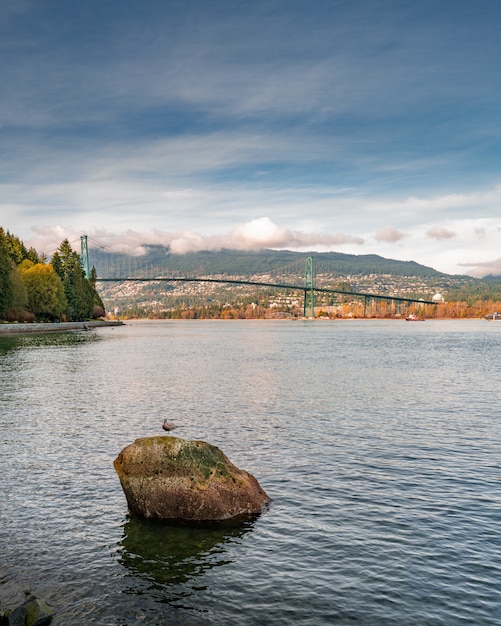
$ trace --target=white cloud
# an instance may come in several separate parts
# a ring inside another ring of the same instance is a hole
[[[364,238],[341,234],[332,234],[294,231],[275,224],[269,217],[262,217],[237,226],[228,233],[217,235],[204,235],[188,230],[169,232],[158,229],[147,233],[130,230],[120,233],[115,233],[102,229],[88,231],[89,244],[91,248],[99,244],[116,252],[137,255],[145,254],[147,245],[157,245],[168,246],[173,253],[178,254],[206,250],[219,250],[223,248],[238,250],[257,250],[265,248],[304,250],[311,250],[315,248],[329,249],[340,246],[349,245],[360,246],[364,244]],[[40,252],[51,253],[56,249],[62,240],[66,237],[78,250],[80,234],[73,230],[57,226],[53,228],[42,228],[34,229],[36,234],[28,240],[28,244]]]
[[[501,221],[495,217],[501,198],[501,186],[475,193],[387,200],[348,188],[298,186],[293,188],[277,184],[252,186],[245,183],[193,183],[128,178],[120,166],[117,179],[105,168],[107,161],[97,164],[95,177],[58,184],[20,185],[2,185],[3,205],[0,201],[0,224],[41,252],[52,253],[65,236],[78,247],[80,235],[84,233],[115,249],[134,254],[143,254],[145,244],[167,245],[179,252],[227,248],[245,250],[266,247],[318,252],[337,250],[350,254],[377,254],[390,258],[415,261],[449,273],[488,273],[481,264],[497,258],[501,247]],[[392,225],[380,226],[388,220],[388,207],[391,211]],[[485,217],[477,217],[481,205]],[[96,174],[102,165],[102,179]]]
[[[392,226],[386,226],[375,233],[375,239],[379,242],[383,242],[394,243],[400,240],[407,235]]]
[[[226,247],[231,247],[238,249],[273,248],[310,249],[314,246],[337,246],[347,244],[363,245],[364,241],[361,237],[354,237],[342,234],[331,235],[318,233],[306,233],[290,230],[276,225],[267,217],[263,217],[251,221],[233,229],[228,238]]]
[[[426,233],[427,237],[439,240],[444,239],[448,239],[456,236],[456,233],[446,228],[440,227],[434,227],[429,229]]]

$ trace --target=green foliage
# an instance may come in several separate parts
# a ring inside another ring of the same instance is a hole
[[[3,229],[0,233],[0,319],[6,319],[7,313],[12,305],[14,296],[13,292],[12,273],[14,265],[11,259],[5,235],[4,236]]]
[[[33,319],[33,314],[39,319],[55,319],[65,316],[69,319],[80,320],[89,318],[94,315],[104,316],[104,306],[100,297],[96,290],[96,274],[94,268],[90,279],[86,279],[81,264],[79,255],[72,250],[68,240],[64,240],[53,257],[51,264],[47,264],[45,256],[41,256],[32,248],[28,249],[19,238],[0,227],[0,319],[20,320]]]
[[[488,284],[496,286],[501,287],[501,275],[496,276],[490,275],[486,276],[485,276],[482,280]]]
[[[17,238],[7,233],[0,226],[0,319],[16,319],[22,315],[27,304],[27,296],[26,289],[16,263],[16,258],[20,258],[25,254],[30,254]]]
[[[490,277],[482,280],[476,279],[472,279],[460,289],[452,290],[448,295],[448,301],[464,302],[471,306],[479,301],[497,301],[501,300],[501,277]]]
[[[51,261],[51,265],[64,283],[65,278],[70,274],[76,262],[80,265],[79,257],[77,253],[73,251],[69,242],[68,239],[65,239],[53,255]]]
[[[161,246],[147,246],[147,256],[139,257],[131,257],[94,250],[93,256],[98,267],[108,267],[107,275],[125,277],[123,267],[127,267],[128,271],[135,272],[142,266],[146,266],[158,274],[165,274],[166,270],[172,275],[189,276],[214,275],[229,275],[248,276],[282,271],[284,267],[296,265],[298,275],[302,278],[304,274],[304,264],[307,256],[312,256],[315,274],[327,273],[333,276],[344,276],[352,274],[391,274],[397,276],[438,277],[444,275],[433,269],[414,262],[405,262],[388,259],[375,255],[349,255],[335,252],[321,253],[303,253],[288,251],[263,250],[255,252],[245,252],[232,250],[204,251],[182,254],[170,254],[169,249]]]
[[[72,250],[69,240],[65,239],[54,254],[51,261],[51,266],[62,281],[67,302],[67,315],[68,319],[77,321],[92,317],[94,305],[102,306],[102,302],[97,293],[95,287],[95,271],[92,279],[86,279],[81,263],[80,256]]]
[[[39,319],[52,321],[63,316],[67,309],[67,302],[62,281],[56,273],[51,265],[39,263],[35,264],[30,263],[23,266],[22,275],[28,294],[28,306],[30,311]]]
[[[104,315],[104,305],[102,300],[97,291],[96,287],[97,275],[94,265],[91,270],[90,275],[89,281],[93,291],[93,305],[95,310],[96,306],[102,310],[102,314],[99,316]]]
[[[22,273],[19,267],[14,267],[11,274],[12,300],[10,310],[8,313],[9,317],[13,319],[18,319],[23,318],[28,306],[28,295],[26,286],[23,279]]]
[[[6,243],[10,258],[18,266],[25,260],[29,260],[36,264],[40,261],[37,253],[33,248],[27,249],[24,244],[19,238],[0,227],[0,237],[3,237],[5,243]]]

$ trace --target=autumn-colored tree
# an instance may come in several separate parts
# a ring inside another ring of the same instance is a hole
[[[51,265],[39,263],[34,264],[29,261],[24,261],[20,267],[23,280],[27,290],[28,296],[28,308],[38,319],[51,320],[61,318],[67,309],[67,302],[63,284],[60,278],[56,273]]]

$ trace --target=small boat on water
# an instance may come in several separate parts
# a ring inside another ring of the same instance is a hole
[[[406,321],[425,321],[424,318],[420,317],[415,314],[412,313],[404,319],[406,319]]]
[[[484,315],[484,318],[489,321],[501,321],[501,313],[495,312],[493,313]]]

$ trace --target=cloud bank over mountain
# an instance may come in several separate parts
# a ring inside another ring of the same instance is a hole
[[[479,227],[472,224],[468,230],[455,225],[454,230],[445,227],[428,229],[424,226],[421,231],[404,233],[391,226],[361,236],[293,231],[277,224],[266,216],[239,225],[226,233],[214,235],[204,235],[188,230],[170,232],[157,229],[147,232],[129,230],[119,233],[101,229],[95,229],[88,232],[90,249],[100,247],[105,250],[136,256],[145,255],[148,246],[167,246],[173,254],[185,254],[191,252],[227,249],[246,251],[266,249],[286,249],[305,252],[341,251],[350,254],[378,254],[387,258],[415,261],[445,271],[439,266],[447,266],[449,256],[455,255],[456,246],[475,241],[480,237],[488,239],[497,235],[498,231],[493,222],[485,223],[479,235]],[[50,255],[58,246],[63,239],[67,238],[75,249],[79,249],[81,233],[61,227],[36,229],[35,235],[25,242],[39,251]],[[448,273],[465,273],[480,277],[489,274],[501,274],[501,259],[494,257],[484,262],[473,261],[459,265],[459,270]],[[424,256],[402,253],[402,242],[414,249],[426,249]],[[441,260],[436,265],[426,262],[431,257]]]

